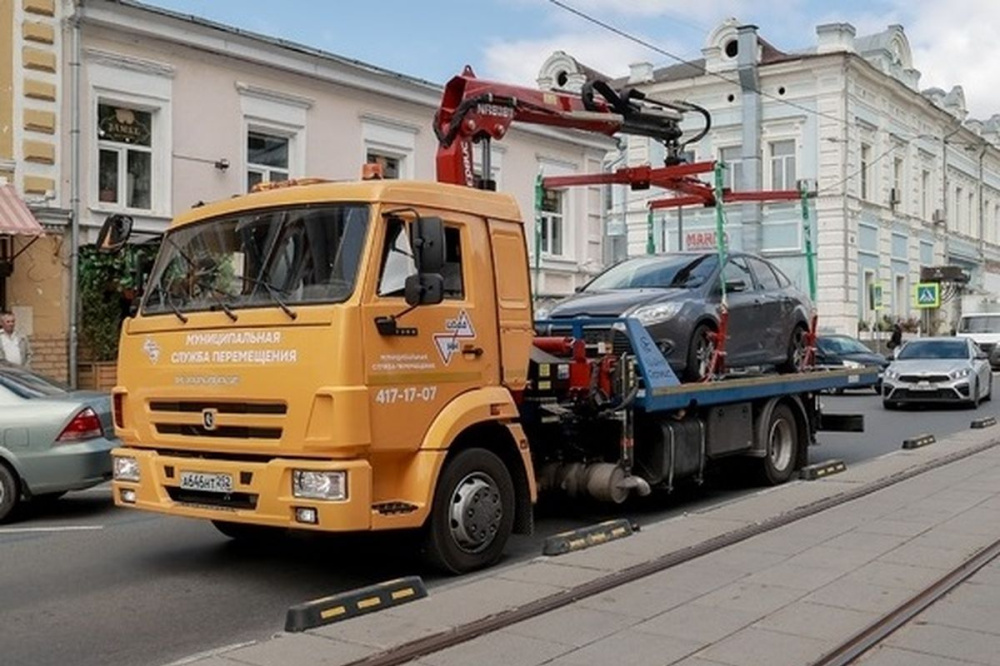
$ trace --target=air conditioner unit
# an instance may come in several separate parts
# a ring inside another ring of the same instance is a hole
[[[945,212],[941,209],[935,209],[932,214],[931,220],[935,224],[942,225],[946,223]]]

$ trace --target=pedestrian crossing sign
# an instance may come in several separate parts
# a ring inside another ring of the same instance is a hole
[[[919,283],[915,286],[914,295],[914,307],[923,309],[940,307],[940,283]]]

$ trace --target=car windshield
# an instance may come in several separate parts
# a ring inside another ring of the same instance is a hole
[[[961,318],[959,326],[959,332],[964,333],[1000,333],[1000,315],[969,315]]]
[[[717,266],[717,259],[715,255],[677,255],[673,256],[647,257],[623,262],[609,269],[597,277],[586,287],[584,291],[598,291],[614,289],[671,288],[695,288],[703,284],[711,277]]]
[[[352,203],[271,209],[218,218],[182,227],[166,235],[152,273],[143,306],[143,314],[265,306],[279,302],[289,304],[343,302],[353,293],[369,221],[369,205]]]
[[[25,398],[51,397],[65,395],[67,392],[67,388],[53,380],[33,372],[5,364],[0,370],[0,384],[20,397]]]
[[[824,352],[838,354],[871,353],[870,349],[860,342],[852,338],[843,337],[818,338],[818,345]]]
[[[968,347],[965,340],[918,340],[907,343],[896,356],[897,360],[930,359],[965,359],[969,357]]]

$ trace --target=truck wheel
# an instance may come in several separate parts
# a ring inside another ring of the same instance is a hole
[[[4,522],[11,517],[14,510],[18,503],[19,497],[19,489],[17,479],[13,472],[0,460],[0,523]]]
[[[432,565],[447,572],[460,574],[491,565],[500,558],[513,527],[515,506],[513,483],[509,471],[501,459],[493,453],[484,449],[472,448],[460,452],[446,464],[438,482],[431,509],[425,544],[426,556]]]
[[[788,481],[794,471],[798,446],[798,427],[791,409],[786,404],[778,404],[772,410],[765,430],[760,431],[760,436],[766,438],[764,444],[765,455],[761,462],[761,475],[765,483],[771,485],[777,485]]]
[[[280,535],[283,531],[282,529],[266,526],[244,523],[215,520],[211,520],[213,526],[224,535],[236,541],[248,543],[255,542],[262,542],[270,538],[274,538]]]
[[[712,330],[707,324],[700,324],[695,329],[689,342],[685,369],[683,374],[686,381],[693,382],[705,381],[711,369],[711,364],[715,349],[715,345],[710,336]]]

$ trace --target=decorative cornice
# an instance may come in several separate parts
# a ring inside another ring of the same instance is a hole
[[[308,109],[312,107],[315,101],[314,99],[290,93],[278,91],[254,85],[236,81],[235,86],[239,94],[246,96],[296,107],[304,109]]]
[[[173,78],[175,74],[175,68],[171,65],[92,48],[85,48],[86,57],[89,62],[114,68],[128,70],[151,75]]]
[[[403,131],[417,135],[420,131],[420,127],[413,123],[397,120],[384,116],[364,112],[358,115],[362,122],[378,125],[389,129]]]

